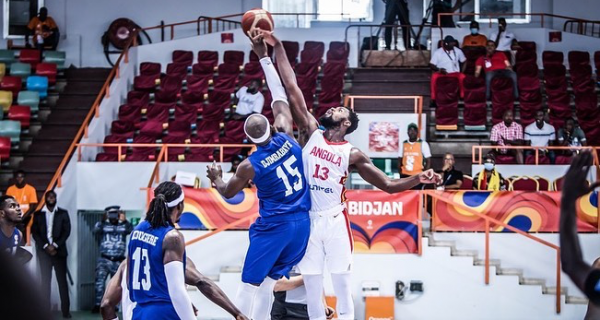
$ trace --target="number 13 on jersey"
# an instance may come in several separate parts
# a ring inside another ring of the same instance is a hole
[[[298,191],[302,189],[303,185],[302,181],[302,177],[297,167],[293,166],[297,160],[295,156],[292,156],[284,162],[282,166],[277,167],[276,172],[277,176],[282,180],[286,188],[285,197],[290,196],[294,191]],[[294,183],[293,188],[290,184],[288,176],[296,177],[298,179]]]

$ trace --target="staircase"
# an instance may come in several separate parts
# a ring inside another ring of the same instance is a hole
[[[42,104],[38,118],[40,124],[35,123],[23,139],[19,151],[16,155],[15,160],[10,163],[10,170],[22,169],[27,173],[26,181],[37,189],[40,199],[61,162],[108,76],[110,69],[102,68],[69,68],[64,71],[64,76],[60,78],[55,90],[59,92],[57,97],[56,93],[49,95],[46,104]],[[5,190],[10,183],[8,172],[4,171],[3,178],[0,182],[0,189]]]

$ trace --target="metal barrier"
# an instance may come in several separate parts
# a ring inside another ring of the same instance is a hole
[[[600,37],[600,21],[576,20],[569,20],[564,23],[563,30],[565,32],[594,37]]]
[[[600,166],[600,163],[598,151],[600,147],[591,147],[593,146],[583,147],[559,146],[538,147],[532,146],[511,146],[485,145],[473,145],[472,148],[472,164],[483,164],[483,156],[484,150],[504,149],[513,150],[535,150],[535,165],[539,165],[539,156],[540,150],[555,150],[578,151],[592,151],[595,166]]]

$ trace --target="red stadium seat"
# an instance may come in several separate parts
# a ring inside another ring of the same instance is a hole
[[[125,161],[156,161],[155,156],[157,147],[132,147],[132,154],[126,157]],[[136,144],[156,144],[156,140],[153,136],[149,136],[144,134],[139,134],[134,138],[133,143]]]
[[[200,93],[203,95],[207,93],[208,93],[209,87],[209,78],[205,76],[197,75],[192,74],[186,77],[187,89],[188,92],[195,92]]]
[[[154,138],[155,140],[160,138],[163,134],[164,128],[164,122],[157,120],[151,119],[144,122],[142,122],[140,129],[140,134],[148,136]]]
[[[8,114],[8,118],[11,120],[18,121],[21,123],[21,128],[29,128],[30,124],[31,114],[31,110],[29,106],[12,105],[9,110]]]
[[[562,191],[562,188],[564,180],[564,176],[557,179],[553,182],[553,187],[552,187],[554,191]]]
[[[538,160],[538,164],[551,164],[550,160],[548,157],[540,155]],[[525,164],[534,164],[536,163],[535,154],[534,155],[530,155],[525,158]]]
[[[533,178],[537,180],[540,192],[541,191],[550,191],[550,182],[546,178],[538,176],[534,176]]]
[[[467,175],[463,175],[463,181],[460,187],[460,190],[472,190],[473,188],[473,178]]]
[[[214,87],[216,90],[220,90],[228,92],[233,93],[235,89],[240,71],[238,66],[234,64],[229,64],[225,63],[219,65],[218,70],[218,75],[214,81]]]
[[[166,75],[161,79],[160,88],[160,89],[166,93],[171,94],[179,94],[181,90],[182,84],[181,80],[182,79],[177,76]]]
[[[52,86],[56,84],[57,70],[57,65],[54,63],[39,63],[37,66],[36,71],[36,75],[43,76],[47,77],[48,79],[49,85]]]
[[[213,90],[213,91],[209,93],[208,99],[209,103],[216,105],[219,108],[223,111],[227,108],[231,106],[231,94],[228,92],[217,90]],[[204,112],[203,114],[203,118],[205,116]]]
[[[233,64],[238,66],[238,68],[243,65],[244,61],[244,52],[242,51],[228,50],[224,52],[223,61],[223,63],[229,64]]]
[[[598,108],[598,97],[595,90],[595,85],[591,82],[587,89],[579,91],[574,90],[575,94],[575,101],[576,109],[577,113],[588,113],[587,117],[588,116],[593,115],[594,112],[597,112]]]
[[[469,75],[474,74],[476,68],[475,64],[478,58],[486,55],[486,51],[484,47],[464,47],[463,51],[467,60],[466,59],[466,64],[465,68],[464,73]]]
[[[244,127],[244,121],[230,120],[225,123],[225,136],[220,139],[221,143],[229,143],[233,144],[242,143],[246,137],[243,127]]]
[[[169,109],[174,108],[176,103],[155,103],[148,106],[146,114],[147,120],[152,120],[157,122],[164,123],[168,122],[169,114]]]
[[[155,76],[159,77],[161,73],[161,65],[160,63],[148,62],[142,62],[140,65],[139,70],[140,70],[139,74],[142,75]]]
[[[182,110],[190,110],[185,112],[186,113],[191,112],[190,108],[194,108],[196,110],[193,114],[197,115],[197,113],[202,111],[204,103],[204,95],[202,92],[194,91],[188,91],[184,92],[181,97],[182,105],[186,105],[190,107],[183,108],[182,107],[180,111],[176,111],[179,106],[176,107],[175,114],[177,117],[177,114],[182,114]]]
[[[467,75],[464,81],[464,106],[463,119],[466,130],[470,127],[478,129],[485,129],[487,118],[487,110],[486,93],[485,80],[481,77],[477,78],[473,76]]]
[[[0,162],[6,162],[10,158],[11,144],[10,137],[0,137]]]
[[[252,51],[250,51],[249,57],[249,61],[252,62],[257,62],[260,60],[256,54]],[[273,47],[268,45],[267,54],[269,57],[273,57]]]
[[[117,135],[109,135],[104,138],[103,144],[124,144],[128,142],[128,138],[123,136]],[[109,154],[114,154],[115,156],[119,153],[118,147],[111,147],[105,146],[104,148],[103,146],[104,152],[104,153]],[[124,155],[126,153],[127,149],[126,147],[122,147],[121,150],[121,155]]]
[[[169,147],[167,150],[167,161],[180,161],[185,158],[180,156],[185,155],[185,151],[186,147]],[[176,135],[174,136],[170,134],[162,138],[162,144],[185,144],[188,138]]]
[[[204,162],[213,160],[214,148],[212,147],[189,147],[190,154],[186,156],[186,161],[195,161]],[[214,143],[211,136],[205,135],[199,135],[196,137],[191,137],[191,144],[210,144]]]
[[[274,122],[274,117],[273,112],[271,107],[272,101],[272,97],[269,90],[263,93],[264,97],[264,103],[262,111],[262,114],[268,119],[271,124]]]
[[[499,154],[497,155],[496,156],[496,164],[516,164],[516,158],[511,155],[505,154]]]
[[[111,135],[116,136],[120,136],[128,138],[133,138],[135,127],[134,123],[130,121],[129,121],[116,120],[112,122],[111,127]]]
[[[218,51],[213,51],[203,50],[198,52],[198,63],[206,63],[210,65],[212,65],[213,69],[218,65]]]
[[[519,45],[522,51],[523,50],[530,51],[534,51],[534,53],[537,49],[536,46],[536,42],[530,41],[519,41]]]
[[[585,51],[570,51],[568,54],[569,68],[572,69],[573,67],[582,66],[589,66],[590,64],[590,56],[589,52]]]
[[[192,123],[196,123],[197,122],[198,114],[198,106],[193,104],[188,104],[184,103],[180,105],[176,105],[175,110],[175,119],[178,121],[186,122],[190,124]]]
[[[194,64],[192,67],[192,74],[195,75],[199,75],[208,76],[209,79],[212,79],[214,74],[214,67],[217,65],[212,65],[212,63],[208,62],[199,62],[201,63]]]
[[[515,72],[517,73],[518,77],[522,77],[539,78],[539,69],[535,63],[520,63],[522,64],[518,64],[515,68]]]
[[[140,106],[142,107],[146,107],[149,103],[149,94],[146,92],[133,90],[128,92],[127,97],[127,104]]]
[[[558,155],[556,157],[555,164],[568,165],[570,164],[573,158],[572,156]],[[554,189],[557,191],[559,190]]]
[[[537,55],[535,51],[523,50],[518,50],[516,56],[516,64],[514,65],[518,66],[524,64],[531,64],[537,66]]]
[[[32,69],[35,70],[37,66],[41,61],[41,51],[36,49],[21,49],[19,55],[19,61],[23,63],[27,63],[31,65]]]
[[[248,84],[252,81],[254,80],[258,80],[262,83],[263,78],[264,80],[264,73],[261,65],[260,62],[248,62],[244,67],[244,74],[239,83],[239,87],[244,86]]]
[[[518,178],[511,181],[509,189],[511,190],[518,191],[539,191],[539,185],[537,180],[526,176],[521,176],[523,177],[518,177]]]
[[[171,92],[164,90],[159,90],[155,92],[155,96],[154,98],[155,102],[162,103],[176,103],[178,98],[177,92]]]
[[[166,74],[170,76],[175,76],[182,80],[187,76],[188,72],[188,67],[189,66],[184,63],[177,63],[173,62],[168,64]]]
[[[458,126],[458,105],[460,96],[459,89],[458,79],[454,77],[442,77],[437,78],[436,91],[436,102],[437,106],[435,111],[436,127],[437,130],[457,130]]]
[[[311,41],[306,41],[303,49],[301,53],[301,62],[308,63],[312,65],[320,65],[322,62],[325,47],[323,42]]]
[[[347,64],[348,60],[349,50],[349,44],[346,42],[332,41],[329,46],[329,50],[327,52],[327,62],[341,62]]]
[[[141,115],[142,106],[138,105],[124,104],[119,107],[118,115],[118,119],[122,121],[137,123],[141,120]]]
[[[187,139],[190,137],[192,129],[191,128],[191,123],[186,121],[174,120],[176,121],[171,121],[168,126],[168,135],[174,137],[178,137]]]
[[[525,126],[535,121],[535,113],[542,108],[542,98],[539,78],[519,77],[518,80],[521,124]]]
[[[492,101],[492,123],[496,124],[502,121],[502,117],[506,110],[513,110],[515,101],[513,89],[513,84],[511,78],[494,78],[491,83]]]
[[[11,91],[13,95],[15,98],[18,96],[18,92],[21,91],[22,87],[22,80],[20,77],[12,76],[6,76],[6,75],[1,79],[0,86],[0,90],[2,90]]]
[[[544,65],[544,69],[546,69],[548,65],[563,65],[564,61],[564,55],[562,52],[552,51],[544,51],[542,55],[543,65]]]
[[[175,50],[172,54],[172,61],[175,63],[183,64],[187,66],[191,66],[193,62],[193,51]]]
[[[343,82],[344,75],[346,70],[346,63],[339,62],[333,61],[329,61],[324,64],[322,71],[323,69],[323,76],[329,78],[334,78],[339,79]]]
[[[203,120],[197,123],[197,133],[198,137],[202,137],[206,139],[206,143],[219,143],[220,126],[220,122],[212,120]]]
[[[156,82],[159,78],[159,76],[141,75],[134,77],[134,82],[133,86],[136,91],[150,92],[154,92],[156,88]]]
[[[292,66],[293,68],[296,65],[299,53],[299,43],[295,41],[282,41],[288,60]]]

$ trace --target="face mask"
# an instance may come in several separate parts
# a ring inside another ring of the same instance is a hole
[[[494,164],[492,163],[484,163],[484,169],[487,171],[492,171],[494,168]]]
[[[471,34],[473,35],[477,35],[478,33],[478,29],[476,28],[471,28],[470,31],[471,29]]]

